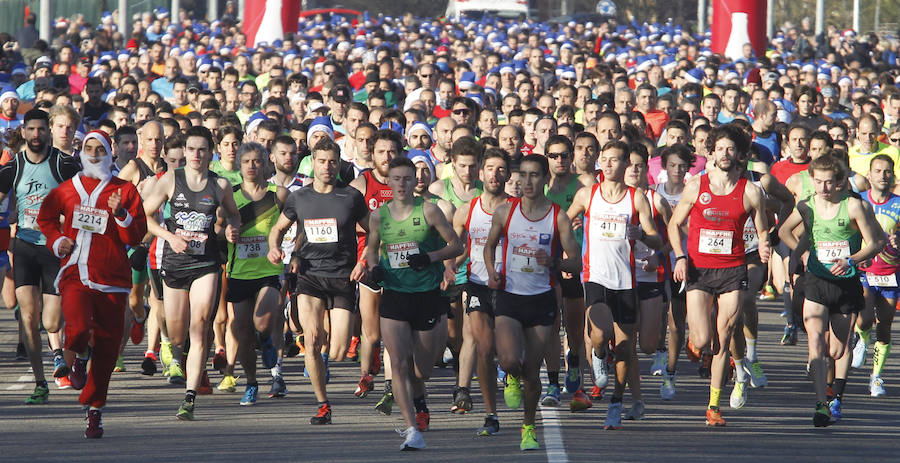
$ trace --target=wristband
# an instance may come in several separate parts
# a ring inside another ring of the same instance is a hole
[[[676,262],[679,260],[683,259],[687,259],[687,256],[685,255],[679,255],[681,256],[677,256],[675,260],[676,260]]]

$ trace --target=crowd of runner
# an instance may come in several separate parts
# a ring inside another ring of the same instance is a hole
[[[19,318],[18,357],[31,363],[36,384],[25,404],[46,404],[50,393],[42,355],[46,330],[57,388],[82,390],[89,439],[103,436],[101,417],[113,371],[125,371],[122,353],[127,341],[147,345],[140,372],[186,389],[174,416],[187,421],[203,411],[198,395],[244,390],[239,405],[254,406],[262,383],[276,399],[307,382],[285,377],[284,359],[301,356],[318,405],[309,424],[330,425],[329,362],[358,360],[361,375],[354,394],[388,416],[397,408],[404,422],[402,450],[424,449],[432,408],[473,413],[472,375],[476,373],[485,415],[479,436],[498,434],[497,389],[510,409],[522,408],[521,450],[540,449],[535,424],[537,406],[585,410],[608,396],[605,430],[645,416],[638,357],[652,356],[650,374],[662,376],[661,400],[676,400],[677,379],[694,367],[709,383],[706,425],[725,426],[720,394],[731,383],[730,408],[745,407],[751,390],[768,384],[757,348],[758,300],[783,300],[784,346],[806,333],[810,360],[796,372],[811,377],[815,397],[808,396],[814,427],[828,426],[840,419],[848,375],[872,357],[866,379],[872,397],[886,395],[882,372],[891,347],[891,324],[900,291],[900,187],[900,79],[893,40],[831,29],[813,43],[800,28],[786,28],[760,57],[746,44],[743,57],[732,61],[710,53],[708,36],[694,35],[676,25],[481,20],[456,22],[412,18],[300,18],[300,32],[270,44],[249,45],[231,11],[209,23],[159,10],[136,16],[131,37],[120,37],[109,16],[96,25],[60,19],[52,43],[1,33],[0,124],[4,134],[0,189],[3,301]],[[457,376],[451,404],[426,404],[428,379],[435,364],[452,364]]]

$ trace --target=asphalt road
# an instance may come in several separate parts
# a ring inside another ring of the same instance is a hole
[[[727,421],[726,428],[708,429],[703,422],[709,383],[696,376],[696,364],[681,361],[676,399],[667,403],[659,399],[660,378],[649,375],[650,358],[642,355],[641,364],[646,420],[624,422],[624,430],[602,431],[608,399],[581,413],[570,413],[567,407],[539,412],[538,437],[543,449],[525,454],[518,449],[521,411],[506,410],[499,394],[501,434],[493,437],[474,437],[474,430],[483,423],[483,406],[476,386],[474,393],[476,409],[468,415],[455,415],[448,412],[453,382],[452,369],[437,369],[428,387],[432,429],[424,435],[429,448],[419,452],[398,452],[402,439],[393,429],[403,426],[398,413],[387,418],[372,409],[381,392],[380,377],[374,393],[364,400],[351,395],[359,376],[357,363],[332,364],[329,391],[334,414],[331,426],[315,427],[307,424],[316,407],[310,384],[302,375],[302,358],[284,360],[289,395],[282,399],[267,399],[264,384],[256,407],[239,406],[243,383],[238,379],[238,392],[198,397],[195,422],[178,422],[174,417],[184,389],[167,385],[162,376],[146,377],[139,374],[143,345],[126,347],[126,372],[114,374],[104,418],[105,436],[99,440],[83,440],[84,416],[75,391],[60,391],[52,384],[49,405],[27,407],[23,401],[34,387],[27,363],[14,361],[16,334],[12,311],[0,311],[0,461],[133,461],[137,462],[176,461],[326,461],[330,462],[459,461],[572,462],[608,461],[899,461],[897,437],[900,426],[900,381],[896,358],[890,358],[884,375],[889,396],[878,398],[868,397],[869,360],[865,369],[852,372],[845,396],[844,417],[836,426],[816,430],[811,423],[814,397],[805,373],[806,341],[802,335],[796,346],[779,346],[783,323],[774,304],[765,304],[761,307],[759,353],[769,380],[769,387],[751,390],[747,405],[739,411],[727,407],[731,384],[722,392],[723,414]],[[215,385],[221,377],[217,372],[209,373]],[[51,362],[48,356],[44,361],[49,375]],[[626,411],[631,399],[626,395]]]

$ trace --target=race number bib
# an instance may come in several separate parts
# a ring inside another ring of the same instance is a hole
[[[176,229],[175,233],[187,242],[187,248],[184,253],[191,255],[204,255],[206,252],[206,247],[208,239],[208,235],[204,233],[200,232],[187,231],[182,229]]]
[[[484,249],[487,239],[485,238],[472,240],[469,255],[471,262],[476,263],[485,263],[484,254]],[[499,243],[495,250],[494,264],[496,264],[502,261],[502,249]]]
[[[817,242],[816,248],[818,260],[823,263],[831,262],[837,259],[846,259],[851,255],[849,241],[845,240],[839,241],[823,241]]]
[[[703,254],[722,255],[730,255],[732,251],[733,237],[733,231],[727,230],[715,230],[701,229],[699,238],[698,251]]]
[[[875,275],[866,273],[866,279],[869,286],[880,287],[897,287],[897,279],[896,274],[882,275]]]
[[[317,244],[322,243],[336,243],[338,239],[337,222],[335,218],[324,218],[322,219],[308,219],[304,220],[304,230],[308,242]]]
[[[758,248],[759,240],[757,232],[754,224],[750,221],[748,221],[743,230],[742,236],[744,243],[744,248],[745,250]]]
[[[606,241],[613,241],[624,240],[626,236],[627,216],[621,215],[602,214],[591,217],[592,224],[592,228],[598,231],[596,236],[601,240]]]
[[[510,257],[509,267],[510,271],[523,273],[536,274],[542,274],[546,273],[546,267],[538,264],[536,257],[537,249],[524,246],[519,247],[514,247]]]
[[[414,242],[406,242],[402,243],[387,244],[385,247],[388,257],[390,267],[396,269],[408,268],[409,266],[408,260],[410,255],[414,255],[419,253],[418,243]]]
[[[246,259],[263,257],[267,256],[269,250],[268,246],[267,237],[261,236],[253,236],[249,237],[241,237],[237,244],[237,255],[238,259]]]
[[[106,229],[109,216],[109,212],[106,210],[84,206],[79,204],[74,206],[72,224],[75,229],[87,231],[93,233],[103,233]]]
[[[23,209],[23,223],[20,225],[24,228],[32,230],[39,230],[37,223],[37,218],[39,213],[39,209]]]

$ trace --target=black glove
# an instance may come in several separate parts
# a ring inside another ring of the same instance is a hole
[[[431,263],[431,259],[427,253],[421,253],[417,254],[408,256],[408,263],[411,268],[416,271],[422,271],[426,269]]]
[[[147,269],[147,260],[149,252],[148,248],[146,246],[140,245],[133,248],[132,247],[133,251],[129,257],[130,263],[131,268],[138,271]]]
[[[371,282],[377,284],[382,282],[386,277],[386,272],[383,266],[379,265],[375,265],[372,269],[369,270],[369,275]]]

